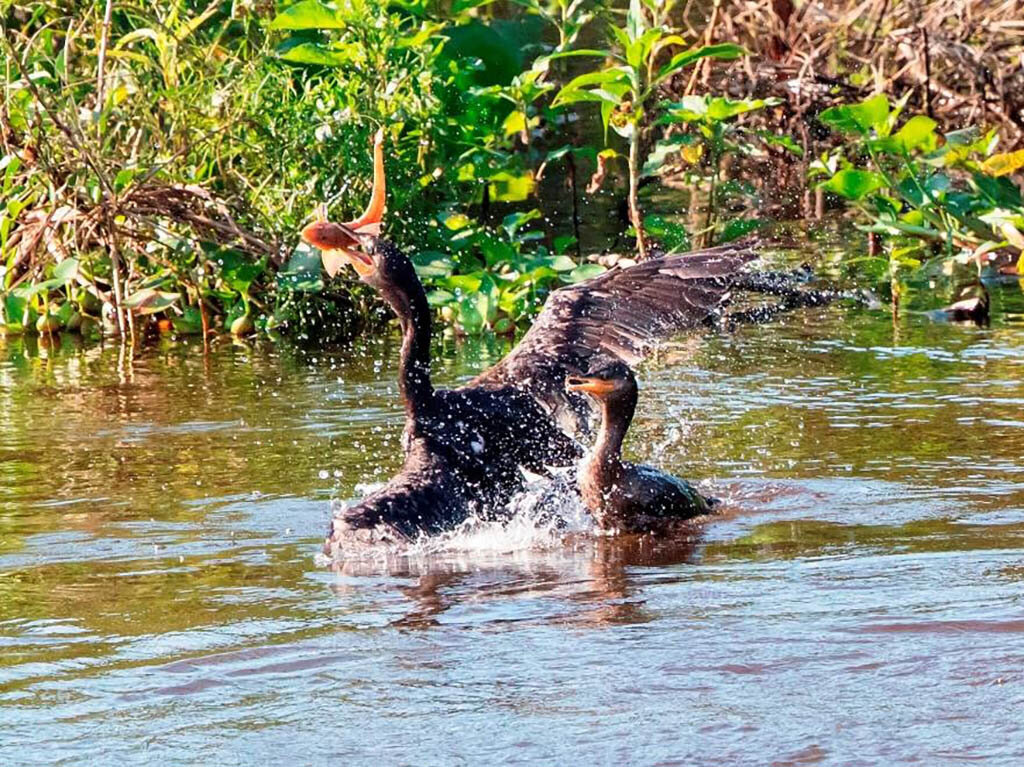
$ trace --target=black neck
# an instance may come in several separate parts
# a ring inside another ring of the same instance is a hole
[[[431,315],[424,289],[416,274],[412,265],[404,255],[395,254],[405,262],[397,268],[397,278],[381,290],[382,296],[398,317],[402,332],[402,342],[399,373],[399,390],[408,417],[415,419],[424,415],[433,398],[434,392],[430,377]]]

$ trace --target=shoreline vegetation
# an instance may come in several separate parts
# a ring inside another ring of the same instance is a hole
[[[623,260],[724,242],[779,225],[814,232],[843,221],[864,244],[842,262],[848,273],[880,290],[896,310],[915,285],[939,279],[970,290],[986,279],[1024,273],[1024,24],[1016,0],[847,0],[823,5],[789,0],[633,0],[617,3],[552,0],[368,2],[364,0],[99,2],[71,14],[47,3],[0,0],[2,96],[0,132],[0,334],[117,336],[137,342],[154,333],[338,339],[383,319],[365,290],[352,281],[325,282],[318,255],[299,242],[298,233],[322,201],[339,220],[355,215],[367,200],[372,172],[369,140],[383,128],[390,186],[385,233],[412,255],[440,320],[455,334],[511,333],[539,309],[551,289],[593,276]]]

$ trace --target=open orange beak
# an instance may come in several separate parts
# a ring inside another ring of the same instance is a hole
[[[614,381],[596,378],[569,376],[566,380],[566,389],[569,391],[578,391],[599,396],[607,395],[616,389],[616,385]]]
[[[362,276],[369,276],[376,268],[371,258],[360,249],[359,235],[379,236],[386,200],[386,184],[383,157],[383,130],[378,130],[374,139],[374,178],[370,201],[365,211],[357,218],[344,224],[337,224],[327,221],[325,206],[321,206],[317,213],[317,220],[305,227],[301,234],[303,241],[322,250],[322,261],[329,276],[334,277],[345,264],[350,264]]]

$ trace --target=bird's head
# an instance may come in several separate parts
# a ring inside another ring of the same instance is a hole
[[[601,366],[585,375],[573,376],[567,376],[565,386],[567,391],[584,393],[599,401],[607,401],[634,394],[637,386],[635,376],[631,370],[624,362],[615,361]]]

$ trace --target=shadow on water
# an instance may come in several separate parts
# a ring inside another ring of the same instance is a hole
[[[401,460],[393,337],[324,351],[227,344],[204,357],[193,344],[164,341],[128,357],[118,348],[0,337],[0,762],[6,764],[164,763],[310,763],[341,757],[357,763],[476,764],[486,760],[560,763],[585,755],[606,764],[1019,763],[1024,754],[1017,710],[1024,699],[1021,602],[1024,543],[1024,300],[1016,283],[994,285],[991,327],[962,327],[841,306],[810,310],[728,334],[707,334],[673,343],[640,372],[641,406],[626,449],[631,456],[696,480],[726,506],[709,524],[671,541],[601,539],[577,531],[541,540],[499,531],[398,557],[321,566],[315,559],[333,500],[352,498],[387,478]],[[504,341],[439,342],[437,376],[443,386],[466,380],[505,353]]]

